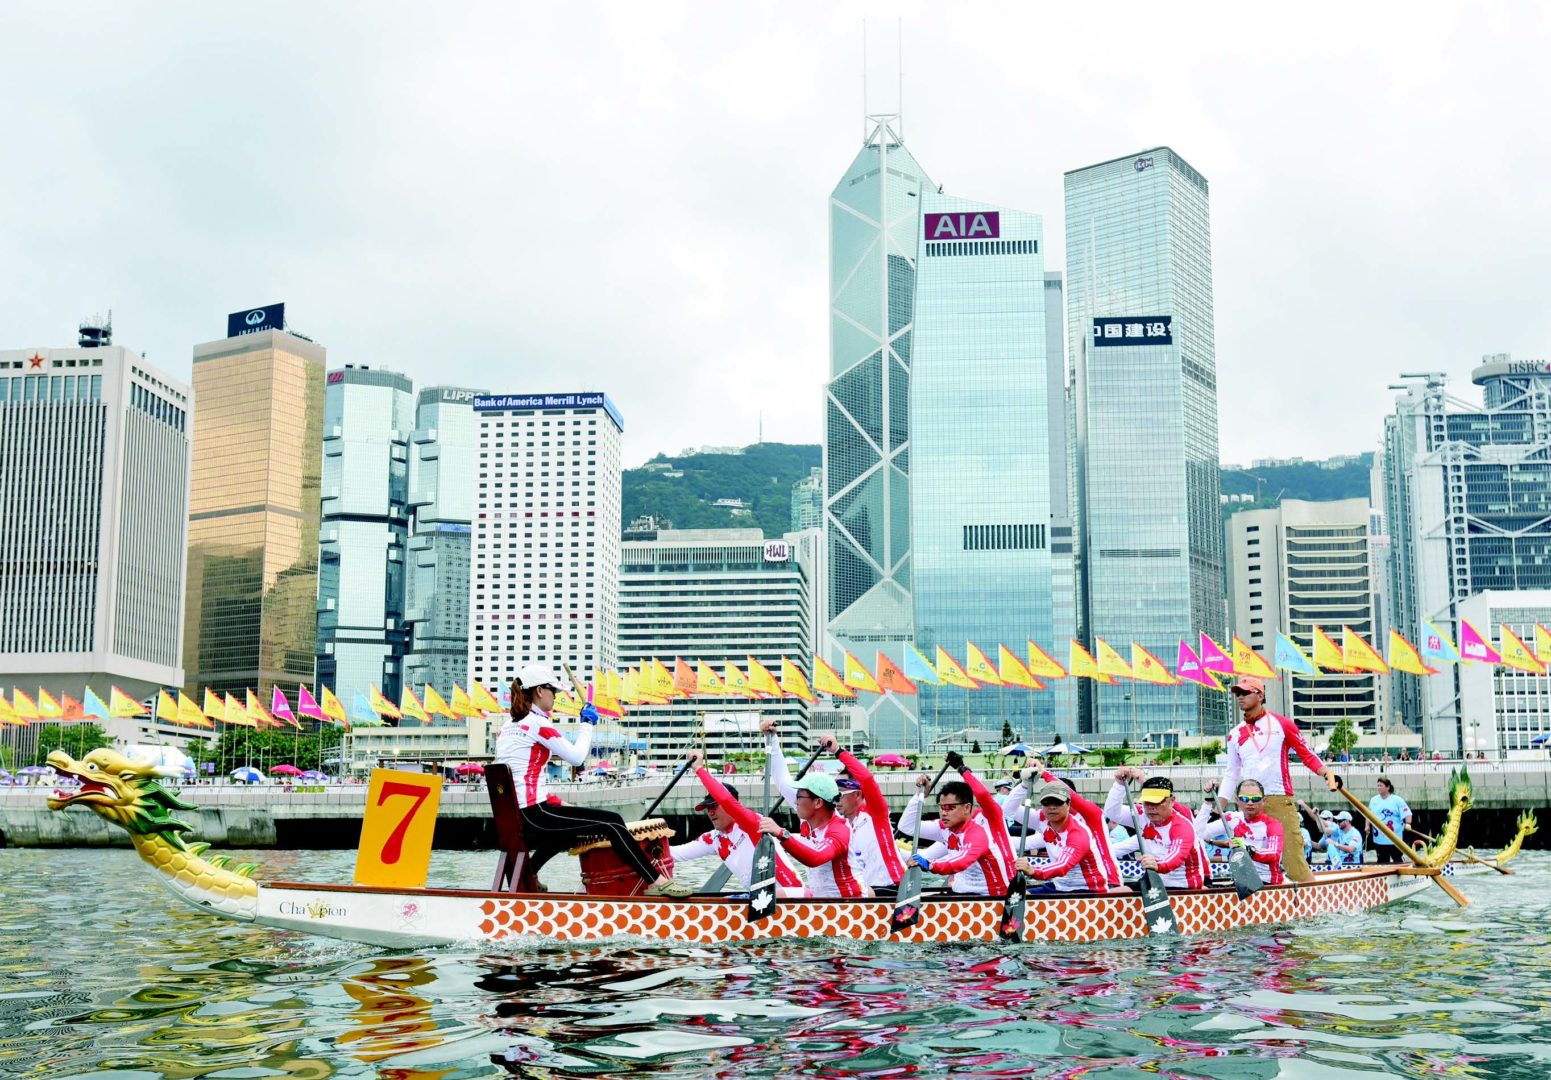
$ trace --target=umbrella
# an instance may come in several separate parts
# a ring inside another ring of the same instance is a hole
[[[0,769],[0,778],[4,778],[12,776],[10,772],[4,769]]]
[[[634,767],[629,771],[629,775],[634,776],[643,776],[647,775],[647,769],[644,767],[639,765]]]
[[[1065,742],[1059,742],[1047,748],[1044,752],[1049,755],[1083,755],[1091,751],[1087,748]]]
[[[455,772],[461,774],[483,774],[485,770],[482,764],[471,762],[466,762],[456,767]]]
[[[271,767],[270,772],[275,775],[296,776],[302,775],[302,770],[291,764],[279,764]]]
[[[17,773],[18,776],[39,776],[52,773],[53,769],[46,766],[34,765],[21,768]]]
[[[997,754],[1004,756],[1025,756],[1031,752],[1030,746],[1022,742],[1016,742],[1000,749]]]
[[[313,781],[325,781],[329,778],[326,773],[316,770],[308,770],[301,773],[301,779]]]
[[[261,783],[266,779],[265,775],[259,770],[250,766],[243,766],[232,771],[230,775],[232,779],[242,782],[253,783]]]
[[[613,772],[614,770],[613,766],[607,765],[599,765],[590,771],[596,774],[601,774]]]
[[[890,768],[905,768],[909,766],[908,760],[900,754],[884,753],[874,757],[871,761],[871,766]]]
[[[1544,744],[1551,740],[1551,733],[1543,733],[1536,736],[1530,740],[1532,745],[1539,745]]]

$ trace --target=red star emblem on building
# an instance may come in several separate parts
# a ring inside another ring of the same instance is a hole
[[[28,358],[31,368],[36,369],[42,368],[45,359],[39,354],[35,353],[32,357]]]

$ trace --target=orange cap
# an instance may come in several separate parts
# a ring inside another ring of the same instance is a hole
[[[1260,677],[1252,676],[1243,676],[1233,684],[1232,689],[1241,689],[1258,693],[1264,695],[1264,682]]]

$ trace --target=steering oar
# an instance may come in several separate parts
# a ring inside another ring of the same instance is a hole
[[[1332,774],[1333,786],[1348,802],[1413,862],[1422,869],[1431,871],[1432,880],[1462,908],[1469,906],[1471,900],[1441,876],[1441,868],[1428,867],[1420,855],[1397,835],[1357,797],[1348,790],[1339,775]]]

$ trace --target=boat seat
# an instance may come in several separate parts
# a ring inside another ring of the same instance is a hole
[[[492,809],[499,859],[491,891],[541,892],[536,873],[549,856],[534,857],[526,844],[510,767],[504,764],[491,764],[486,766],[484,775]]]

